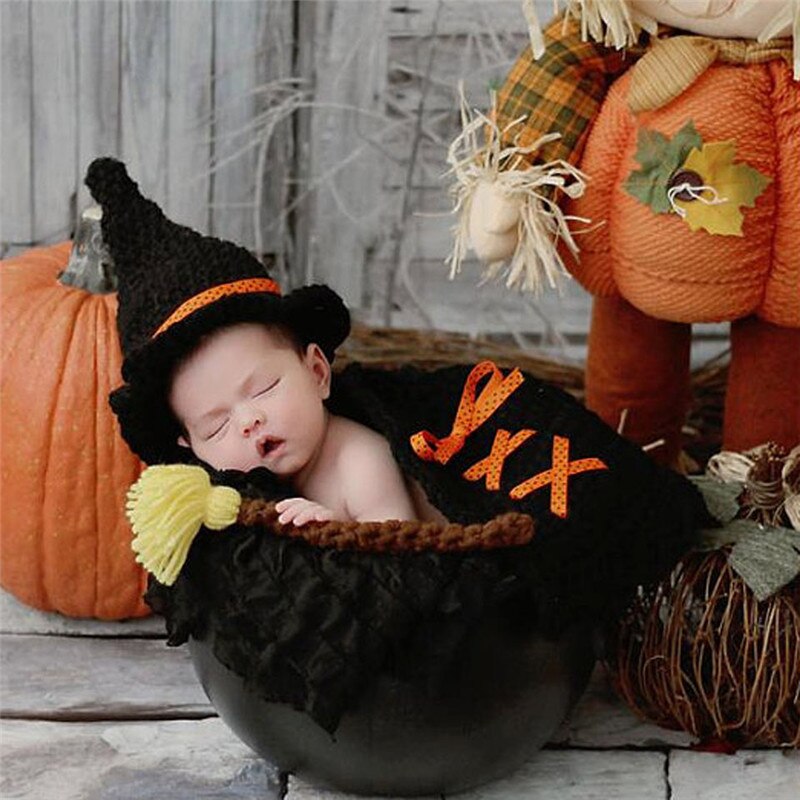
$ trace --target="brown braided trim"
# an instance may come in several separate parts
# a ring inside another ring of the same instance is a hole
[[[445,524],[429,522],[392,520],[380,522],[334,521],[324,522],[311,522],[299,527],[292,524],[280,524],[274,502],[243,499],[237,522],[246,525],[257,525],[267,527],[276,535],[302,539],[315,546],[339,549],[375,552],[417,552],[421,551],[458,552],[518,546],[528,543],[534,537],[534,521],[529,515],[511,512],[500,515],[486,523],[465,525],[453,523]]]

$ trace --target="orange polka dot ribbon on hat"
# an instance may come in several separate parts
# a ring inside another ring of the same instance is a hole
[[[420,431],[410,436],[410,443],[413,450],[421,459],[446,464],[464,445],[466,438],[488,419],[524,380],[522,373],[516,368],[504,378],[501,372],[492,361],[484,361],[474,367],[466,380],[457,412],[450,434],[440,439],[427,431]],[[478,382],[487,375],[490,375],[489,381],[476,397]]]
[[[158,328],[152,335],[153,340],[171,327],[201,308],[209,305],[224,297],[241,294],[258,293],[269,293],[281,296],[281,290],[279,284],[270,278],[249,278],[213,286],[191,297],[179,306]]]

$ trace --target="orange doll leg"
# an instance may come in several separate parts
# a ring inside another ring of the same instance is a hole
[[[790,448],[800,443],[800,329],[777,326],[755,317],[748,317],[731,323],[731,339],[732,355],[726,394],[723,436],[723,445],[726,449],[739,450],[747,449],[767,441],[772,441]]]
[[[650,452],[661,463],[676,465],[681,447],[681,429],[685,421],[689,401],[691,327],[687,324],[658,320],[644,314],[620,297],[595,297],[593,306],[586,374],[587,405],[612,427],[617,427],[624,409],[628,410],[623,434],[641,446],[662,438],[666,443]]]

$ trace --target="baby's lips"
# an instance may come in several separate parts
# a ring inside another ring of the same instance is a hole
[[[268,436],[264,436],[259,438],[256,444],[260,456],[263,457],[273,450],[277,446],[282,443],[283,440],[277,437]]]

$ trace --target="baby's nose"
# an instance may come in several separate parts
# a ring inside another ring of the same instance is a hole
[[[257,409],[245,409],[241,415],[240,420],[241,431],[244,436],[248,436],[255,432],[263,423],[263,414]]]

